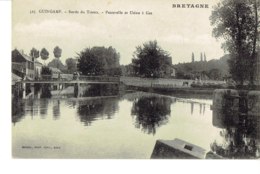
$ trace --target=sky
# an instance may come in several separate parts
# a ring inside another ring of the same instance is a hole
[[[47,0],[13,0],[12,9],[12,49],[24,50],[28,55],[32,47],[34,47],[40,50],[44,47],[49,51],[50,55],[47,62],[53,60],[53,48],[58,45],[62,50],[62,57],[60,58],[63,63],[69,57],[75,58],[80,51],[95,46],[114,47],[120,54],[120,64],[130,64],[136,47],[146,42],[156,39],[160,47],[171,55],[173,64],[186,62],[190,62],[192,51],[195,55],[195,60],[199,61],[201,52],[206,54],[207,60],[217,59],[224,55],[220,41],[216,40],[212,35],[212,29],[209,18],[213,7],[219,0],[166,0],[162,1],[158,0],[133,0],[129,1],[111,0],[101,0],[97,1],[93,0],[65,0],[61,1]],[[173,8],[171,4],[208,4],[210,8]],[[106,11],[120,12],[128,12],[133,11],[137,12],[152,13],[152,15],[116,14],[106,14]],[[39,13],[46,10],[61,10],[63,13]],[[77,14],[69,13],[69,11],[84,11],[85,14]],[[86,14],[87,10],[94,11],[98,11],[99,14]],[[34,10],[36,13],[29,13]]]

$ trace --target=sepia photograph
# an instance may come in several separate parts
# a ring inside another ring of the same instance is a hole
[[[157,159],[211,159],[260,159],[260,0],[133,0],[129,1],[111,0],[79,0],[75,1],[69,0],[58,1],[48,0],[12,0],[11,91],[11,144],[12,158],[17,159],[149,159],[153,161]]]

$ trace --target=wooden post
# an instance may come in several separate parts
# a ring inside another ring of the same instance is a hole
[[[78,89],[77,94],[77,98],[81,97],[80,96],[80,83],[78,81],[77,85]]]
[[[40,99],[42,94],[42,83],[40,83],[40,90],[39,90],[37,98]]]
[[[26,95],[26,83],[22,83],[23,91],[23,99],[25,99]]]
[[[30,87],[32,94],[33,92],[33,97],[35,93],[35,92],[34,88],[35,90],[33,82],[31,85],[30,83]]]

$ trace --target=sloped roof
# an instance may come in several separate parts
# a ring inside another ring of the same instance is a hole
[[[15,49],[13,52],[16,52],[16,55],[18,53],[20,55],[26,60],[32,62],[33,60],[32,61],[32,57],[29,56],[22,52],[24,51]]]
[[[34,63],[42,66],[43,64],[36,59],[34,62]]]
[[[21,51],[18,50],[21,55],[28,61],[32,61],[32,57],[29,56],[25,54]]]
[[[18,72],[23,72],[23,65],[20,63],[12,62],[12,69],[15,70],[20,71]]]
[[[12,85],[13,85],[17,82],[21,81],[22,79],[22,78],[13,73],[12,74]]]

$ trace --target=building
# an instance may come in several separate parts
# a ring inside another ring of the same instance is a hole
[[[172,66],[174,65],[169,64],[171,65],[165,64],[161,69],[159,73],[159,77],[164,78],[174,78],[176,75],[176,69]]]
[[[37,60],[35,60],[34,63],[34,68],[35,72],[34,70],[35,74],[35,79],[41,79],[41,73],[43,65],[42,63],[41,63]]]
[[[22,85],[21,83],[17,83],[19,82],[23,79],[19,76],[13,73],[12,74],[12,98],[15,98],[13,97],[17,98],[21,97],[23,90]]]
[[[13,73],[12,74],[12,85],[15,85],[16,83],[21,81],[22,79],[22,78]]]
[[[22,79],[26,79],[33,80],[34,78],[34,59],[29,56],[23,53],[23,51],[20,51],[16,49],[12,51],[12,72],[18,76],[24,78]]]
[[[171,66],[171,77],[176,77],[176,71],[177,71],[175,67]]]

